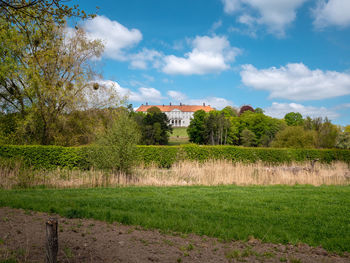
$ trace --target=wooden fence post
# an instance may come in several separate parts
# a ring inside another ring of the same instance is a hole
[[[57,232],[58,226],[58,220],[55,218],[49,218],[49,219],[46,223],[46,263],[55,263],[57,262],[58,244],[58,230]]]

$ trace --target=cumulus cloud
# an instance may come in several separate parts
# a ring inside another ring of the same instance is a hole
[[[158,103],[164,98],[159,90],[156,89],[151,87],[141,87],[136,90],[138,91],[133,91],[127,88],[124,88],[120,86],[117,82],[110,80],[101,80],[97,82],[99,83],[99,84],[108,88],[113,88],[117,93],[121,97],[126,97],[129,101],[140,102],[151,102]]]
[[[265,69],[258,69],[251,65],[243,65],[240,74],[244,85],[259,90],[270,91],[270,98],[282,98],[299,101],[312,100],[318,100],[350,94],[350,74],[333,71],[311,70],[302,63],[292,63],[280,68],[273,67]]]
[[[153,67],[157,68],[160,66],[162,57],[163,57],[162,53],[152,49],[152,50],[145,48],[139,52],[135,54],[131,54],[129,57],[131,61],[130,64],[132,68],[141,69],[147,69],[150,63]]]
[[[167,93],[171,100],[176,103],[181,103],[189,105],[201,105],[204,103],[213,107],[217,109],[221,109],[227,106],[233,106],[233,102],[228,100],[224,98],[216,97],[208,97],[195,99],[187,98],[189,97],[185,94],[181,92],[173,90],[169,90]]]
[[[217,73],[229,69],[230,67],[229,63],[234,61],[235,57],[240,53],[240,49],[235,47],[231,47],[229,42],[225,36],[215,36],[211,37],[207,36],[197,36],[191,43],[193,47],[191,52],[186,53],[184,57],[178,57],[173,55],[165,56],[164,61],[165,64],[162,69],[163,72],[169,74],[178,74],[183,75]]]
[[[240,10],[241,6],[241,4],[242,0],[222,0],[222,2],[224,6],[224,11],[229,14],[236,12],[236,11]]]
[[[298,112],[303,115],[303,117],[309,116],[313,118],[318,117],[327,117],[332,120],[336,119],[339,115],[339,114],[332,110],[322,107],[306,106],[301,104],[291,103],[283,103],[273,102],[271,106],[265,109],[265,114],[274,117],[279,118],[283,118],[287,113],[292,112]]]
[[[224,7],[224,11],[229,14],[240,13],[241,15],[237,21],[244,24],[248,24],[250,26],[254,24],[263,25],[267,26],[268,31],[279,36],[285,36],[285,29],[295,20],[296,16],[296,10],[304,4],[307,0],[290,0],[286,1],[276,0],[222,0]]]
[[[336,26],[345,27],[350,25],[350,0],[331,0],[327,1],[323,0],[319,0],[317,7],[312,11],[315,17],[314,24],[316,28],[323,28],[329,26]]]
[[[173,101],[180,102],[187,100],[187,96],[184,94],[178,91],[170,90],[167,93],[167,94]]]
[[[227,106],[234,106],[232,101],[230,101],[224,98],[216,97],[204,97],[206,98],[198,99],[190,99],[186,101],[186,104],[195,105],[201,105],[204,103],[219,110],[220,110]]]
[[[82,25],[87,34],[90,39],[101,39],[105,46],[104,56],[118,60],[126,60],[124,51],[137,44],[142,40],[142,36],[141,32],[137,29],[129,29],[118,22],[117,21],[113,21],[108,18],[104,16],[96,16],[95,18],[90,20],[86,20]]]

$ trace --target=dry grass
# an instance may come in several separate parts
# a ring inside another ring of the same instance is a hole
[[[282,166],[268,166],[261,163],[250,164],[236,163],[222,160],[203,163],[185,161],[176,164],[170,169],[161,169],[154,166],[148,167],[137,167],[134,172],[133,176],[129,177],[122,174],[113,174],[108,172],[91,170],[89,171],[58,169],[53,171],[40,171],[20,168],[20,165],[12,165],[11,168],[4,166],[0,168],[0,188],[10,189],[17,187],[30,187],[43,185],[48,187],[61,188],[94,187],[101,187],[122,185],[153,186],[196,185],[223,185],[227,184],[246,185],[272,185],[281,184],[285,185],[308,184],[317,186],[322,185],[345,185],[350,184],[350,170],[348,165],[344,163],[338,162],[330,164],[316,164],[313,169],[309,163],[288,165]]]
[[[294,164],[287,166],[267,166],[260,163],[251,164],[235,163],[224,161],[213,161],[204,163],[188,162],[182,162],[175,165],[170,170],[158,169],[154,167],[146,169],[140,169],[138,179],[137,185],[151,185],[155,186],[178,185],[224,185],[228,184],[245,185],[271,185],[282,184],[287,185],[304,184],[308,184],[317,186],[322,185],[345,185],[350,183],[350,171],[347,164],[339,162],[330,165],[322,164],[316,164],[313,169],[309,163],[301,164]]]

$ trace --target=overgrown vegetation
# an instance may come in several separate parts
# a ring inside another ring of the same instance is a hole
[[[350,149],[350,142],[349,131],[345,128],[334,125],[328,119],[316,118],[312,119],[309,117],[303,119],[301,114],[292,112],[285,115],[284,119],[277,119],[266,116],[259,107],[255,110],[248,106],[242,108],[239,115],[232,108],[227,107],[220,111],[212,111],[208,113],[201,111],[196,111],[188,129],[189,138],[192,143],[211,145],[240,145],[248,147],[266,147],[270,146],[275,147],[302,148],[335,148]]]
[[[0,191],[0,206],[4,206],[56,213],[66,217],[91,218],[110,222],[115,221],[131,225],[138,225],[148,228],[155,228],[165,231],[173,231],[187,233],[193,233],[221,238],[225,240],[246,240],[251,236],[265,242],[280,243],[306,243],[312,246],[321,246],[328,250],[339,252],[350,251],[350,190],[350,186],[323,186],[319,187],[307,186],[255,186],[247,187],[229,186],[207,187],[190,187],[140,187],[51,190],[47,189]]]

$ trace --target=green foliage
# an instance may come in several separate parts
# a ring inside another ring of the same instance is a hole
[[[230,131],[231,124],[229,119],[225,117],[224,113],[219,111],[210,111],[205,119],[205,133],[204,135],[206,139],[206,144],[215,145],[220,145],[227,144],[227,139],[230,134],[229,129]]]
[[[137,149],[137,156],[138,160],[146,165],[152,164],[156,164],[160,167],[169,168],[173,164],[181,158],[180,149],[182,148],[178,146],[138,146]]]
[[[184,152],[181,157],[188,160],[201,161],[223,159],[230,160],[234,162],[255,162],[260,161],[265,163],[278,164],[294,162],[302,162],[310,160],[318,159],[320,162],[329,163],[333,161],[342,161],[350,163],[350,151],[346,150],[335,150],[313,149],[296,149],[262,148],[254,147],[250,148],[246,147],[224,146],[207,146],[185,145],[180,147]]]
[[[225,108],[220,111],[223,113],[226,118],[231,117],[237,117],[238,115],[238,113],[236,109],[230,106],[226,106]]]
[[[265,111],[261,108],[257,107],[254,111],[255,113],[259,113],[263,114],[264,112]]]
[[[206,143],[205,136],[205,131],[206,127],[205,126],[206,112],[203,110],[199,110],[195,112],[188,128],[187,127],[187,132],[189,136],[189,141],[195,143],[200,144],[204,144]]]
[[[135,152],[133,159],[137,163],[143,163],[146,165],[153,163],[161,167],[169,167],[176,162],[181,160],[200,161],[223,159],[235,162],[255,162],[260,161],[266,163],[277,163],[302,162],[319,158],[320,162],[329,163],[333,161],[341,161],[350,163],[350,151],[338,149],[297,149],[287,148],[283,149],[275,148],[271,148],[224,146],[201,146],[188,144],[179,146],[137,146]],[[57,167],[88,169],[94,164],[88,154],[95,148],[90,146],[78,147],[38,146],[18,146],[0,145],[0,157],[4,158],[21,159],[27,165],[36,168],[53,169]],[[113,164],[111,168],[116,165]]]
[[[273,142],[271,143],[272,147],[279,147],[284,148],[282,147],[291,148],[315,148],[317,142],[316,141],[317,133],[314,131],[306,130],[305,131],[303,127],[299,126],[288,126],[288,127],[281,131],[277,133],[275,138]]]
[[[202,186],[168,187],[132,187],[110,188],[76,189],[37,189],[15,190],[8,191],[0,190],[0,206],[27,209],[44,212],[54,212],[65,217],[90,218],[107,221],[141,226],[147,229],[154,229],[210,236],[226,240],[247,240],[250,235],[265,242],[288,244],[305,243],[315,247],[321,246],[327,250],[341,252],[350,251],[350,228],[349,224],[350,212],[350,186],[254,186],[244,187],[228,186],[206,187]]]
[[[256,142],[256,138],[255,134],[251,131],[248,129],[246,128],[242,131],[241,135],[241,139],[242,145],[248,147],[255,146]]]
[[[287,125],[290,126],[296,126],[303,125],[304,121],[302,115],[300,113],[290,112],[291,113],[287,113],[284,117],[284,121],[285,120]]]
[[[330,120],[327,119],[329,118],[322,119],[321,117],[312,119],[309,117],[307,117],[304,122],[304,128],[307,130],[315,131],[316,133],[316,142],[315,147],[326,148],[334,148],[336,143],[337,138],[340,131],[340,129],[336,126],[332,124]]]
[[[318,145],[316,146],[323,148],[331,148],[335,147],[339,131],[338,127],[334,125],[327,119],[323,122],[323,123],[318,133]]]
[[[117,119],[105,133],[98,140],[96,146],[91,147],[91,153],[90,153],[92,165],[96,168],[103,169],[110,169],[128,174],[130,175],[131,169],[136,162],[135,158],[136,152],[136,145],[140,139],[140,134],[136,122],[125,112],[120,112]]]
[[[346,132],[340,132],[338,135],[336,144],[336,148],[345,149],[350,149],[350,133]]]
[[[56,140],[61,141],[61,127],[65,125],[67,113],[77,111],[91,107],[102,98],[108,98],[114,102],[116,98],[105,93],[101,96],[102,87],[98,92],[89,85],[97,76],[94,66],[90,59],[101,55],[103,48],[101,41],[95,40],[89,40],[83,30],[78,28],[73,30],[69,37],[67,37],[65,19],[75,14],[78,9],[62,5],[62,1],[37,1],[32,5],[26,6],[26,1],[11,1],[13,5],[22,4],[26,7],[22,9],[11,8],[11,5],[0,5],[1,16],[0,21],[0,78],[0,111],[9,114],[13,114],[13,128],[7,137],[8,143],[31,144],[54,144]],[[103,101],[103,107],[107,106]]]
[[[350,125],[348,125],[344,128],[344,132],[349,133],[350,133]]]
[[[256,141],[254,146],[260,146],[264,145],[264,146],[268,145],[268,142],[272,141],[278,131],[282,130],[285,126],[284,121],[270,117],[265,115],[261,113],[254,113],[250,111],[245,111],[237,120],[237,124],[240,134],[242,133],[244,129],[247,129],[254,133],[256,137]]]
[[[87,160],[88,160],[87,151],[88,153],[88,147],[72,147],[50,146],[12,146],[4,145],[0,147],[0,157],[9,159],[10,158],[19,159],[23,161],[25,165],[30,166],[34,168],[49,169],[54,169],[59,166],[60,167],[65,167],[71,169],[75,167],[83,169],[87,169],[90,165]]]
[[[135,119],[138,124],[141,131],[141,144],[150,145],[164,145],[168,144],[170,133],[172,132],[172,128],[166,115],[166,114],[161,112],[159,108],[155,107],[151,107],[147,112],[147,114],[139,113],[133,115]]]

